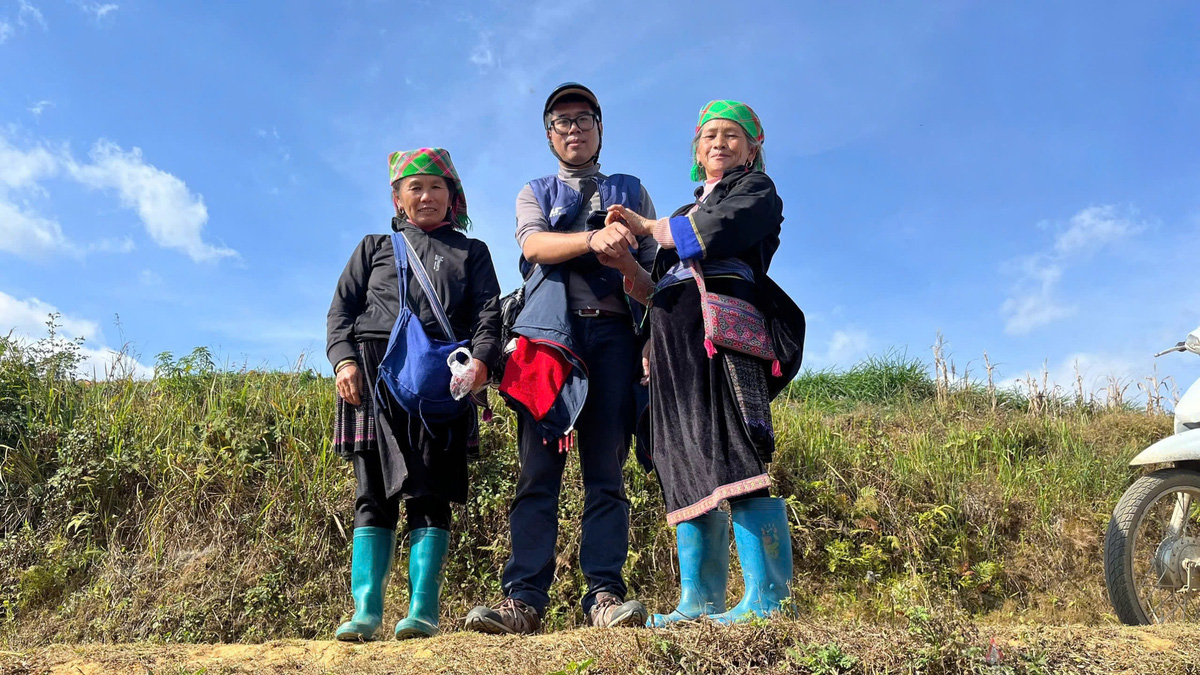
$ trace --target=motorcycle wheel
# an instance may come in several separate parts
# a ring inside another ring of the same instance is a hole
[[[1110,601],[1119,619],[1125,624],[1136,625],[1200,621],[1200,568],[1193,567],[1194,561],[1200,561],[1200,472],[1176,468],[1163,470],[1138,478],[1124,494],[1115,508],[1106,533],[1104,561],[1106,583]],[[1179,532],[1172,532],[1172,519],[1181,525]]]

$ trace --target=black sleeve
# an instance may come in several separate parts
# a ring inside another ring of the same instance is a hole
[[[327,317],[327,357],[333,366],[345,359],[356,358],[354,327],[355,322],[365,307],[372,252],[370,248],[370,238],[364,238],[351,255],[337,283]]]
[[[782,203],[770,178],[762,172],[752,172],[733,184],[725,196],[712,204],[703,203],[690,215],[673,217],[669,221],[680,258],[725,258],[739,255],[769,236],[778,235],[782,221]]]
[[[501,352],[501,320],[499,308],[500,288],[489,249],[483,242],[476,240],[473,244],[468,263],[470,267],[470,286],[467,293],[472,302],[475,319],[471,348],[473,357],[481,361],[488,367],[489,371],[493,369]]]

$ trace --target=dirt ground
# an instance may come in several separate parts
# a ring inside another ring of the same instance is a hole
[[[832,673],[1104,673],[1200,675],[1200,625],[1144,628],[1078,626],[959,626],[945,632],[915,632],[905,628],[851,624],[830,625],[800,621],[779,621],[768,624],[728,628],[710,625],[688,626],[670,631],[584,629],[529,637],[487,636],[455,631],[429,640],[398,642],[389,640],[363,644],[293,640],[254,644],[113,644],[61,645],[0,653],[0,674],[97,675],[101,674],[350,673],[578,674],[806,672]]]

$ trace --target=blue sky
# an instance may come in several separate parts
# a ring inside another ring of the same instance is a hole
[[[142,364],[204,344],[232,366],[287,367],[302,355],[324,371],[324,318],[336,277],[362,235],[386,230],[390,211],[384,160],[394,150],[437,144],[449,148],[465,183],[475,235],[489,243],[505,290],[516,283],[513,203],[523,182],[555,170],[540,127],[540,108],[549,89],[563,80],[580,80],[595,89],[605,110],[604,170],[638,174],[663,212],[690,200],[688,144],[697,112],[711,98],[736,98],[753,105],[765,123],[767,168],[786,202],[783,243],[771,272],[809,314],[808,363],[813,367],[844,366],[894,347],[925,359],[939,330],[959,367],[978,374],[985,349],[1005,380],[1048,366],[1052,378],[1067,384],[1078,361],[1091,390],[1109,373],[1133,379],[1150,373],[1150,354],[1200,325],[1200,296],[1186,276],[1200,247],[1200,76],[1200,6],[1187,2],[668,3],[428,2],[155,3],[126,0],[0,0],[0,327],[35,336],[47,311],[62,312],[64,333],[86,337],[92,358],[129,341]],[[1160,371],[1186,384],[1200,374],[1200,359],[1181,355],[1159,361]]]

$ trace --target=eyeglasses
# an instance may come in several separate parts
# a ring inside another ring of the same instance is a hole
[[[593,113],[584,113],[574,118],[561,117],[551,120],[549,126],[557,133],[561,135],[565,135],[569,133],[572,126],[577,126],[580,130],[585,132],[593,129],[598,121],[597,116]]]

